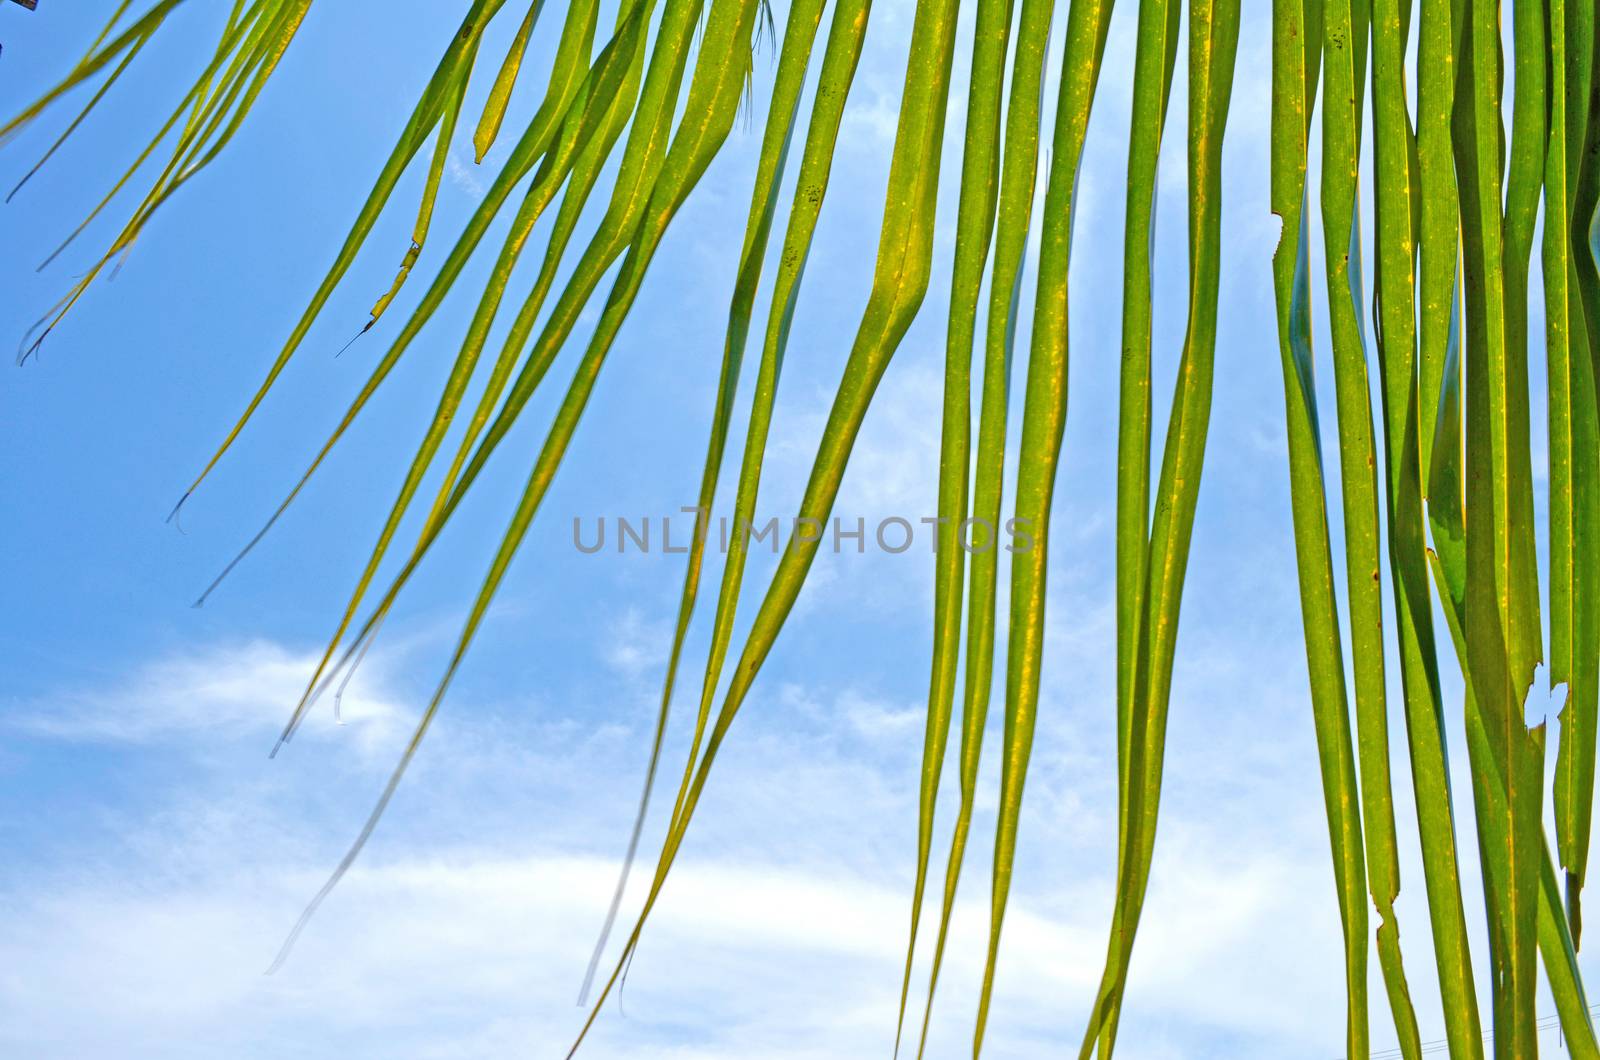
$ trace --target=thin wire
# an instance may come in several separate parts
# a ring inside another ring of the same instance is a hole
[[[1433,1055],[1448,1052],[1448,1039],[1440,1039],[1421,1044],[1420,1055]],[[1403,1060],[1404,1054],[1401,1049],[1396,1048],[1369,1053],[1369,1060]],[[1560,1019],[1559,1014],[1551,1014],[1536,1020],[1535,1027],[1537,1031],[1559,1029]],[[1591,1017],[1600,1016],[1600,1004],[1588,1008],[1588,1013]],[[1485,1042],[1493,1042],[1494,1036],[1492,1029],[1481,1036]]]

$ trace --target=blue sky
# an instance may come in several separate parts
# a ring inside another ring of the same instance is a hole
[[[163,518],[238,411],[305,302],[457,18],[421,0],[382,4],[318,3],[243,134],[150,228],[114,282],[101,282],[33,362],[0,382],[0,553],[7,603],[0,622],[0,1051],[23,1058],[558,1055],[582,1020],[573,1000],[608,898],[642,773],[682,570],[675,555],[582,555],[571,546],[572,518],[667,513],[693,502],[761,122],[742,123],[670,231],[562,471],[436,726],[370,847],[276,976],[261,975],[282,937],[362,822],[438,675],[574,361],[570,349],[406,596],[347,698],[343,725],[319,711],[285,755],[265,756],[369,549],[471,310],[475,267],[292,513],[202,610],[188,606],[299,475],[426,281],[415,280],[390,318],[338,358],[404,251],[421,174],[411,175],[351,277],[249,431],[173,527]],[[1340,1052],[1343,1015],[1338,928],[1300,640],[1268,261],[1278,228],[1265,209],[1268,52],[1265,0],[1248,0],[1225,168],[1225,255],[1213,425],[1176,667],[1162,824],[1122,1035],[1127,1057],[1323,1057]],[[824,555],[735,728],[619,1005],[609,1006],[586,1050],[589,1056],[794,1059],[888,1054],[913,865],[932,566],[921,546],[900,555]],[[1134,4],[1115,18],[1076,214],[1070,413],[1055,515],[1044,699],[986,1056],[1052,1056],[1077,1042],[1098,977],[1114,871],[1112,524],[1122,201]],[[782,380],[761,515],[793,512],[867,290],[911,13],[909,0],[885,0],[875,11]],[[81,133],[0,216],[0,332],[20,335],[84,266],[93,237],[39,276],[32,268],[76,222],[182,89],[216,13],[191,3]],[[878,393],[836,510],[849,519],[932,515],[956,164],[946,162],[933,290]],[[985,933],[995,766],[990,761],[928,1051],[943,1058],[967,1052]],[[38,13],[0,4],[0,90],[22,100],[67,68],[112,4],[43,2]],[[1182,336],[1184,248],[1182,104],[1176,100],[1161,182],[1156,353],[1159,423]],[[1424,1039],[1441,1037],[1402,726],[1396,717],[1394,781],[1405,877],[1398,913]],[[437,262],[506,150],[475,169],[464,137],[449,167],[422,272]],[[0,153],[0,179],[20,177],[66,118],[55,112]],[[689,691],[680,695],[666,772],[681,768]],[[1394,1044],[1373,961],[1374,1046]],[[690,636],[685,672],[701,667],[709,601]],[[1481,909],[1470,836],[1463,837],[1469,908]],[[533,91],[516,95],[508,128],[530,117]],[[1479,929],[1473,954],[1486,1000],[1487,947]],[[548,11],[533,51],[547,57],[556,22]],[[773,64],[761,53],[754,91],[766,92]]]

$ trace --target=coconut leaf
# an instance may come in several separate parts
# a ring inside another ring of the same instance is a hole
[[[1537,1053],[1536,950],[1574,1055],[1600,1059],[1576,955],[1592,818],[1600,663],[1600,55],[1593,6],[1571,0],[1274,0],[1270,206],[1283,228],[1273,261],[1291,507],[1314,726],[1342,931],[1348,1054],[1368,1055],[1368,900],[1377,915],[1376,950],[1402,1056],[1425,1052],[1405,973],[1396,909],[1401,835],[1393,817],[1381,573],[1387,561],[1422,868],[1447,1042],[1453,1056],[1481,1057],[1485,1044],[1473,987],[1432,589],[1436,589],[1463,679],[1468,764],[1487,913],[1495,1056]],[[831,516],[853,445],[932,277],[945,118],[954,92],[965,97],[937,467],[940,524],[934,565],[933,641],[919,783],[911,919],[902,969],[896,1047],[908,1010],[959,682],[959,799],[947,854],[918,1049],[925,1047],[977,801],[999,625],[1000,529],[1011,397],[1025,273],[1037,267],[1013,514],[1001,762],[985,963],[972,1049],[983,1049],[1044,679],[1050,528],[1068,404],[1069,279],[1079,172],[1101,74],[1113,0],[1069,0],[1060,74],[1047,63],[1055,0],[978,0],[971,65],[962,84],[951,77],[961,5],[917,0],[872,289],[794,523],[822,527]],[[641,294],[670,224],[730,135],[741,108],[755,109],[753,43],[772,23],[763,0],[622,0],[597,51],[598,0],[569,0],[539,106],[302,475],[222,576],[253,549],[322,467],[405,355],[418,345],[494,226],[501,235],[415,447],[394,469],[399,489],[281,740],[289,739],[324,690],[345,681],[584,321],[595,320],[426,712],[358,837],[292,931],[279,960],[373,835],[571,447],[606,360]],[[765,589],[726,689],[721,691],[742,597],[776,392],[871,13],[870,0],[837,0],[814,95],[805,88],[826,0],[793,0],[778,50],[699,480],[692,541],[646,766],[619,880],[588,974],[616,959],[578,1041],[626,974],[736,717],[802,594],[821,533],[796,533]],[[1116,1044],[1151,873],[1181,606],[1211,410],[1220,293],[1222,145],[1231,100],[1239,0],[1188,0],[1188,286],[1186,328],[1158,474],[1153,476],[1154,238],[1161,151],[1182,20],[1177,0],[1140,0],[1132,71],[1117,444],[1117,882],[1105,960],[1080,1055],[1110,1057]],[[242,411],[184,497],[208,477],[253,418],[352,271],[405,174],[427,148],[412,233],[392,281],[359,331],[374,330],[430,256],[427,247],[464,107],[482,101],[471,144],[484,164],[504,127],[531,51],[544,0],[529,0],[492,78],[475,85],[477,55],[505,0],[472,0],[423,88],[335,257]],[[23,344],[26,359],[104,273],[121,265],[162,208],[228,148],[306,22],[312,0],[233,0],[157,128],[46,264],[73,246],[132,188],[135,200],[119,227]],[[751,332],[762,328],[760,356],[690,747],[644,903],[619,953],[607,954],[661,763]],[[181,0],[117,1],[81,61],[0,129],[0,142],[81,91],[86,97],[19,184],[20,189],[88,120],[178,12]],[[1335,389],[1350,690],[1315,379],[1309,251],[1321,223]],[[1530,293],[1535,235],[1540,252],[1548,393],[1549,602],[1540,599],[1530,380]],[[1555,858],[1542,830],[1545,726],[1526,724],[1525,705],[1550,619],[1551,681],[1566,686],[1554,779]],[[801,112],[810,106],[764,324],[757,298]],[[1036,259],[1029,252],[1046,92],[1057,94]],[[1371,342],[1366,333],[1360,200],[1374,204]],[[1318,209],[1308,206],[1311,112],[1323,92]],[[980,414],[972,443],[973,356],[983,322]],[[517,277],[537,232],[548,229],[531,286]],[[1414,112],[1406,82],[1413,18],[1418,47]],[[1361,172],[1366,97],[1371,92],[1371,172]],[[578,239],[596,194],[607,198],[602,217]],[[396,557],[393,539],[412,520],[416,539]],[[1369,351],[1383,404],[1375,419]]]

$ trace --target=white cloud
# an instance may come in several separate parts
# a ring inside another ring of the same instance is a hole
[[[220,645],[193,654],[169,656],[141,667],[113,688],[70,692],[48,703],[35,703],[16,714],[10,723],[26,732],[67,740],[143,744],[201,735],[209,742],[224,737],[257,736],[282,727],[301,695],[320,655],[293,651],[266,640]],[[387,658],[380,654],[366,659],[342,697],[339,720],[372,749],[392,742],[404,711],[388,687]],[[335,725],[330,696],[307,716],[302,732],[322,733]]]
[[[66,697],[56,726],[29,725],[34,738],[77,741],[86,762],[105,739],[153,741],[210,765],[163,770],[139,799],[105,806],[106,832],[60,836],[75,853],[98,850],[94,865],[43,856],[9,868],[0,896],[0,1043],[19,1056],[491,1056],[557,1049],[580,1022],[572,1001],[611,888],[638,765],[636,744],[537,709],[526,719],[482,715],[467,702],[434,734],[372,847],[315,920],[286,968],[269,979],[260,972],[357,820],[374,781],[370,761],[349,758],[336,741],[310,741],[271,765],[235,737],[278,718],[265,707],[304,673],[297,653],[257,643],[155,662],[116,686]],[[903,949],[921,721],[915,708],[858,691],[789,684],[739,722],[617,1008],[604,1013],[588,1056],[795,1057],[869,1056],[889,1046]],[[1262,814],[1259,801],[1284,778],[1267,769],[1204,797],[1176,763],[1132,979],[1125,1039],[1129,1055],[1239,1056],[1332,1055],[1341,1037],[1337,925],[1315,803]],[[1074,1042],[1100,970],[1111,891],[1106,794],[1110,763],[1091,749],[1060,755],[1062,729],[1043,728],[999,976],[989,1057],[1033,1057]],[[981,809],[955,917],[929,1055],[956,1056],[966,1049],[987,931],[990,810]],[[369,662],[384,717],[410,712],[381,691],[398,662],[378,652]],[[301,793],[251,779],[255,769],[292,768]],[[1425,922],[1412,918],[1415,978],[1425,984]],[[626,909],[637,909],[655,840],[650,839]],[[938,842],[944,842],[955,799],[947,794]],[[1274,762],[1245,745],[1236,760]],[[1375,1034],[1384,1041],[1381,1004],[1374,1002]]]
[[[482,179],[473,167],[463,161],[453,150],[447,155],[446,169],[452,183],[469,198],[475,201],[481,201],[485,196],[487,189]]]
[[[637,607],[629,606],[611,625],[604,655],[607,664],[629,677],[636,679],[663,666],[667,659],[671,641],[671,629],[667,623],[648,621]]]

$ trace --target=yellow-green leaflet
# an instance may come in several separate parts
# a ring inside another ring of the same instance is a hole
[[[1125,203],[1121,370],[1118,440],[1116,593],[1117,625],[1118,863],[1126,860],[1134,692],[1147,556],[1150,512],[1151,415],[1151,279],[1157,172],[1178,45],[1182,5],[1174,0],[1140,0],[1128,158],[1129,178]],[[1108,1006],[1105,1016],[1092,1020],[1080,1051],[1086,1055],[1098,1038],[1102,1052],[1109,1052],[1115,1039],[1117,1016],[1110,999],[1120,973],[1123,929],[1120,904],[1114,910],[1098,1001]]]
[[[869,0],[846,0],[837,3],[818,81],[814,105],[770,302],[764,344],[749,419],[729,539],[693,736],[670,821],[678,822],[693,783],[698,757],[710,720],[710,713],[729,647],[749,546],[762,469],[779,379],[805,266],[828,187],[834,153],[850,89],[858,65],[870,11]]]
[[[612,90],[612,82],[602,82],[597,91],[562,73],[565,83],[559,86],[553,76],[550,92],[540,110],[552,116],[560,113],[559,106],[582,106],[569,114],[557,151],[563,160],[560,164],[547,157],[523,208],[542,211],[548,204],[548,198],[561,185],[560,173],[568,156],[564,152],[577,151],[570,164],[555,223],[552,227],[538,278],[510,327],[458,445],[455,455],[439,485],[422,537],[425,539],[440,517],[462,469],[502,395],[554,281],[556,267],[565,255],[581,211],[583,210],[637,102],[645,52],[637,48],[619,88]],[[580,55],[592,45],[596,5],[588,4],[579,28],[569,36],[564,34],[556,59],[556,69],[576,74],[581,69]],[[590,96],[606,100],[603,115],[595,126],[595,115],[603,112],[586,110]],[[629,7],[618,8],[617,28],[622,28],[631,14]],[[574,120],[570,114],[587,114],[588,118]],[[364,652],[371,638],[361,644]]]
[[[1592,819],[1600,665],[1600,442],[1593,340],[1595,324],[1587,318],[1594,307],[1595,265],[1584,218],[1594,218],[1595,200],[1583,181],[1594,182],[1597,160],[1583,151],[1595,116],[1591,114],[1595,22],[1593,5],[1553,0],[1548,5],[1550,136],[1544,171],[1545,224],[1542,257],[1545,297],[1549,415],[1549,463],[1551,686],[1568,685],[1567,700],[1560,714],[1560,737],[1553,794],[1559,858],[1566,871],[1566,902],[1569,925],[1575,944],[1581,936],[1580,894],[1584,883]]]
[[[497,137],[535,25],[542,10],[543,0],[533,0],[512,42],[492,87],[473,138],[475,161],[481,164]]]
[[[540,383],[607,268],[626,245],[645,201],[644,197],[661,159],[660,142],[671,112],[662,106],[667,88],[675,100],[682,67],[666,66],[669,87],[658,73],[653,99],[637,104],[645,118],[636,121],[621,163],[622,171],[610,207],[517,378],[515,386],[480,447],[473,447],[505,389],[538,315],[578,215],[639,96],[645,54],[643,31],[654,2],[620,8],[617,32],[572,100],[555,155],[546,158],[514,221],[495,281],[487,287],[472,329],[451,374],[430,434],[425,438],[372,555],[322,659],[283,733],[288,739],[328,680],[362,654],[397,596],[498,443]],[[570,168],[571,176],[539,278],[508,333],[410,557],[331,673],[327,665],[359,608],[395,531],[454,417],[503,294],[505,282],[534,222]],[[658,41],[656,52],[671,58],[683,55],[687,33],[678,17],[667,49]],[[382,377],[376,374],[338,430],[341,434]],[[338,437],[337,432],[318,456],[319,463]],[[378,369],[387,374],[397,352]]]
[[[472,64],[462,62],[481,37],[477,31],[454,35],[354,221],[339,251],[296,325],[242,413],[178,503],[179,509],[233,444],[309,332],[330,297],[354,261],[408,165],[420,149],[429,130],[439,122],[447,98],[464,91]],[[504,0],[475,0],[463,23],[464,28],[481,27],[491,2],[497,8]],[[375,306],[373,321],[397,291],[417,256],[408,251],[404,266],[388,296]],[[431,195],[425,196],[418,227],[423,228],[422,220],[431,215]],[[443,139],[436,153],[435,167],[444,164]],[[413,236],[413,249],[420,255],[420,241]],[[437,187],[430,174],[429,189]]]
[[[205,168],[231,140],[304,19],[311,0],[258,0],[241,20],[237,2],[212,62],[138,161],[66,242],[70,242],[97,215],[173,127],[186,107],[191,114],[168,162],[128,222],[97,261],[79,277],[55,308],[24,337],[20,360],[37,351],[107,265],[120,254],[127,254],[150,217],[190,178]],[[161,3],[76,69],[58,86],[0,130],[0,139],[20,127],[66,89],[88,77],[148,32],[153,32],[172,5]],[[218,69],[224,69],[221,85],[212,93],[209,86]]]
[[[1409,3],[1375,0],[1372,18],[1376,235],[1374,323],[1383,398],[1389,567],[1392,581],[1413,786],[1446,1034],[1452,1049],[1461,1055],[1482,1055],[1482,1041],[1460,885],[1426,551],[1423,503],[1421,426],[1417,347],[1417,294],[1412,275],[1420,241],[1447,240],[1451,250],[1447,265],[1453,283],[1455,219],[1443,222],[1422,205],[1419,189],[1436,177],[1422,165],[1422,150],[1413,134],[1406,106],[1404,52],[1411,14]],[[1398,870],[1393,870],[1386,893],[1374,889],[1384,921],[1379,928],[1379,945],[1397,974],[1386,980],[1403,1049],[1416,1056],[1422,1048],[1399,971],[1399,940],[1391,906],[1399,886]],[[1421,28],[1429,61],[1443,62],[1434,53],[1450,46],[1448,8],[1424,5]],[[1436,153],[1447,135],[1443,113],[1424,117],[1434,123],[1427,149]],[[1437,192],[1446,203],[1454,198],[1453,183]],[[1420,97],[1431,106],[1436,84]]]
[[[1231,96],[1239,26],[1239,5],[1231,1],[1192,0],[1189,8],[1188,207],[1189,288],[1187,326],[1156,489],[1129,704],[1126,836],[1120,847],[1112,950],[1080,1055],[1087,1055],[1101,1036],[1100,1055],[1110,1056],[1128,974],[1128,968],[1148,883],[1160,797],[1166,726],[1183,584],[1190,549],[1210,415],[1220,275],[1221,155]]]
[[[852,446],[878,381],[921,303],[928,284],[940,153],[953,50],[956,10],[955,0],[919,0],[893,161],[873,288],[795,525],[823,525],[831,511]],[[820,536],[792,535],[752,627],[691,785],[681,795],[646,903],[618,963],[583,1029],[585,1034],[632,952],[687,830],[717,752],[794,602],[814,556]]]
[[[371,309],[368,322],[363,326],[363,333],[374,325],[398,295],[420,255],[428,234],[440,184],[464,99],[480,38],[473,37],[469,48],[463,51],[453,72],[454,78],[448,87],[434,153],[429,165],[417,219],[414,226],[410,245],[403,256],[402,263],[391,286],[378,300]]]
[[[1318,0],[1274,0],[1272,207],[1283,225],[1273,264],[1280,353],[1284,385],[1291,501],[1313,718],[1343,933],[1346,991],[1346,1054],[1352,1057],[1365,1055],[1367,1028],[1366,995],[1367,950],[1364,851],[1332,560],[1311,333],[1307,195],[1308,147],[1323,44],[1323,6]]]
[[[901,1043],[932,844],[937,795],[947,747],[959,657],[964,556],[960,538],[967,511],[971,423],[971,374],[978,303],[995,222],[999,178],[1000,138],[1006,55],[1009,47],[1015,0],[978,0],[974,32],[946,343],[940,451],[933,646],[928,704],[920,782],[915,871],[907,945],[896,1025],[895,1054]],[[966,683],[983,682],[986,696],[990,667],[969,657]],[[977,522],[972,547],[992,561],[998,534],[987,541]],[[974,567],[975,588],[982,577]]]
[[[102,43],[122,14],[121,8],[84,58],[58,83],[0,127],[0,142],[4,142],[34,119],[59,98],[103,69],[115,59],[157,28],[183,0],[161,0],[108,43]],[[257,8],[264,0],[256,0]]]
[[[506,277],[540,212],[554,194],[577,154],[578,163],[600,164],[589,153],[578,153],[592,138],[608,151],[635,95],[643,46],[641,6],[622,7],[618,14],[619,33],[603,51],[586,79],[578,81],[582,55],[594,35],[595,2],[573,4],[552,74],[549,94],[413,316],[378,365],[342,420],[304,474],[263,527],[205,592],[202,601],[263,537],[299,493],[429,319],[516,184],[561,134],[556,155],[546,158],[502,252],[499,269],[480,300],[479,309],[440,400],[440,409],[412,464],[405,484],[328,648],[282,736],[287,738],[298,724],[342,634],[350,623],[410,500],[454,416],[501,298]],[[503,383],[525,332],[503,352],[462,449],[468,449],[498,394],[493,380]],[[441,491],[448,493],[464,456],[459,455]],[[580,178],[573,183],[581,199],[589,187]],[[332,290],[331,274],[319,299]],[[309,327],[316,305],[301,322]],[[566,245],[552,236],[553,251]],[[271,380],[255,395],[258,402]],[[529,305],[519,319],[531,317]]]
[[[636,94],[644,41],[641,34],[626,54],[633,58],[601,64],[576,94],[554,151],[546,156],[515,215],[442,392],[432,423],[423,439],[361,577],[281,739],[287,739],[303,717],[319,681],[354,616],[422,480],[454,420],[502,302],[512,272],[540,215],[552,200],[580,148],[594,139],[609,148],[621,123],[618,114],[628,111]],[[411,340],[419,333],[425,316],[421,308],[383,359],[335,432],[271,519],[276,520],[312,475]],[[462,452],[469,448],[489,405],[498,395],[494,382],[503,382],[525,335],[514,332],[502,353],[474,421],[462,443]],[[622,16],[621,26],[643,26],[642,8]],[[459,454],[440,492],[450,492],[463,457]],[[437,502],[422,533],[437,529],[441,504]],[[429,315],[437,305],[425,306]]]
[[[801,0],[791,7],[766,126],[734,292],[702,476],[683,586],[643,788],[616,887],[579,993],[579,1003],[584,1005],[621,904],[649,808],[684,643],[696,603],[712,507],[716,493],[755,300],[778,201],[779,189],[799,112],[800,99],[826,0]]]
[[[1005,122],[1005,144],[996,209],[995,248],[988,300],[978,452],[975,472],[973,550],[960,751],[960,802],[946,863],[943,899],[931,967],[918,1054],[924,1051],[977,796],[977,782],[993,677],[999,539],[1010,382],[1024,260],[1037,182],[1044,71],[1054,7],[1053,0],[1023,0]],[[955,604],[959,605],[960,558],[964,551],[959,535],[960,516],[941,509],[940,515],[956,523],[957,534],[939,543],[941,571],[954,577]],[[965,506],[966,454],[960,460],[963,510]],[[1027,529],[1011,525],[1019,541],[1030,540]],[[970,421],[968,398],[963,391],[961,414]],[[941,482],[950,468],[941,456]],[[959,637],[959,611],[950,636]],[[946,407],[946,423],[954,412],[954,401]]]
[[[561,140],[563,164],[547,161],[535,183],[552,192],[557,182],[549,174],[577,165],[565,204],[578,204],[559,218],[541,278],[508,335],[455,458],[408,561],[331,672],[327,665],[361,602],[402,514],[445,430],[470,373],[470,363],[458,357],[434,431],[424,442],[380,539],[323,658],[279,740],[289,738],[311,704],[332,679],[360,653],[489,456],[531,396],[564,343],[605,270],[627,244],[660,164],[671,107],[662,105],[677,96],[693,13],[681,2],[668,8],[677,16],[666,23],[655,50],[662,63],[652,61],[655,83],[646,85],[611,204],[482,444],[466,458],[501,392],[538,313],[553,272],[552,258],[558,258],[595,173],[615,141],[637,88],[644,51],[643,29],[650,5],[633,4],[618,11],[618,34],[606,45],[585,82],[572,95]],[[503,172],[499,182],[507,185],[491,210],[492,189],[444,269],[459,272],[514,181]],[[391,368],[400,351],[392,348],[298,487],[298,491]],[[507,169],[522,168],[519,155],[533,155],[547,128],[537,114]],[[436,309],[450,283],[442,275],[417,313]],[[572,149],[587,140],[590,146],[571,163]],[[524,208],[541,207],[541,195],[524,200]],[[497,302],[499,295],[491,286],[485,297]]]
[[[1340,452],[1340,474],[1361,804],[1368,885],[1378,916],[1378,956],[1396,1028],[1407,1057],[1420,1054],[1420,1040],[1403,970],[1393,903],[1399,889],[1398,860],[1389,771],[1388,726],[1385,686],[1377,460],[1363,319],[1364,294],[1358,187],[1368,33],[1386,49],[1391,68],[1373,75],[1386,85],[1400,78],[1399,8],[1377,12],[1385,24],[1373,25],[1369,0],[1331,0],[1325,5],[1322,211]],[[1404,115],[1395,116],[1394,107],[1403,105],[1403,96],[1384,91],[1378,105],[1385,134],[1382,154],[1389,171],[1377,174],[1380,189],[1392,183],[1404,152]],[[1400,208],[1390,195],[1410,196],[1408,187],[1385,188],[1390,215]],[[1365,1026],[1353,1040],[1356,1050],[1365,1049]],[[1409,220],[1400,216],[1393,221],[1409,229]]]
[[[1515,257],[1516,242],[1505,239],[1515,217],[1502,217],[1500,83],[1502,62],[1497,5],[1487,0],[1467,0],[1462,63],[1454,120],[1456,156],[1461,191],[1465,306],[1463,419],[1465,424],[1464,491],[1465,532],[1462,624],[1469,695],[1482,715],[1482,740],[1471,739],[1469,704],[1469,747],[1480,792],[1494,787],[1491,774],[1504,784],[1505,799],[1492,807],[1485,797],[1475,799],[1489,915],[1496,1056],[1527,1056],[1536,1052],[1535,966],[1544,729],[1525,727],[1521,709],[1538,652],[1537,601],[1529,599],[1531,562],[1519,531],[1520,485],[1513,433],[1519,389],[1515,376],[1518,362],[1505,288],[1516,271],[1506,269],[1507,256]],[[1518,47],[1532,46],[1521,31],[1526,20],[1518,16]]]
[[[262,527],[199,598],[201,602],[262,539],[297,496],[439,306],[517,183],[546,152],[565,120],[592,129],[593,121],[582,122],[590,98],[577,82],[580,48],[585,51],[592,36],[596,0],[578,0],[572,7],[547,99],[488,191],[421,302],[306,471]],[[179,501],[181,505],[234,441],[305,336],[367,236],[422,138],[438,116],[431,85],[345,242],[334,265],[242,415],[196,481]],[[594,83],[602,96],[618,84],[625,59],[619,59],[616,38],[602,52],[584,84]],[[457,78],[470,78],[471,62],[447,54],[433,82],[442,93]],[[627,42],[638,42],[637,18],[619,18],[623,30],[633,27]],[[475,51],[478,29],[457,36]],[[389,301],[386,297],[373,308],[380,314]],[[402,282],[409,271],[404,269],[396,282]],[[480,0],[497,5],[505,0]]]
[[[1036,708],[1043,651],[1043,614],[1050,508],[1066,413],[1067,355],[1067,291],[1077,174],[1111,17],[1110,0],[1074,0],[1069,9],[1049,175],[1044,205],[1039,267],[1018,466],[1014,524],[1032,535],[1031,548],[1013,555],[1000,803],[996,826],[988,952],[974,1035],[974,1056],[982,1049],[1015,853],[1017,823]]]
[[[119,0],[117,6],[87,50],[84,59],[79,62],[86,61],[93,56],[120,22],[132,4],[132,0]]]
[[[1013,555],[1000,802],[996,825],[988,951],[974,1034],[974,1056],[981,1051],[992,996],[1001,931],[1008,899],[1022,791],[1039,693],[1050,508],[1061,448],[1067,401],[1067,295],[1077,174],[1110,22],[1112,0],[1073,0],[1069,9],[1048,182],[1044,204],[1038,274],[1018,464],[1014,524],[1032,535],[1031,548]]]
[[[669,0],[641,95],[638,123],[628,149],[646,178],[640,184],[654,188],[598,327],[531,473],[525,492],[467,619],[449,663],[401,759],[357,839],[297,922],[274,965],[280,964],[303,927],[363,849],[416,752],[561,461],[592,389],[603,360],[637,291],[643,269],[672,216],[730,129],[749,57],[747,47],[738,58],[708,48],[702,52],[686,105],[691,116],[666,150],[667,130],[687,60],[688,38],[701,6],[694,0]],[[755,5],[744,0],[716,0],[706,29],[708,40],[748,40]],[[436,535],[453,504],[427,529]],[[396,584],[401,584],[425,546],[420,546]],[[452,502],[470,485],[470,478],[463,476]]]
[[[5,202],[10,203],[17,193],[49,160],[62,145],[78,128],[115,84],[149,41],[161,22],[157,21],[154,26],[141,33],[124,52],[123,57],[100,84],[93,95],[40,158],[17,182],[6,196]]]
[[[1433,545],[1429,560],[1458,660],[1467,671],[1469,655],[1465,631],[1467,566],[1465,545],[1462,381],[1460,322],[1463,316],[1460,284],[1452,301],[1437,404],[1437,430],[1428,482],[1428,512]],[[1540,851],[1536,918],[1537,944],[1543,958],[1549,987],[1557,1005],[1565,1044],[1577,1057],[1600,1058],[1600,1045],[1595,1036],[1554,869],[1546,848]],[[1507,781],[1490,756],[1485,717],[1477,702],[1469,675],[1464,701],[1469,755],[1472,766],[1475,816],[1481,833],[1508,815]],[[1490,919],[1491,941],[1498,924]],[[1486,890],[1495,884],[1486,878]]]

